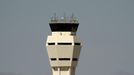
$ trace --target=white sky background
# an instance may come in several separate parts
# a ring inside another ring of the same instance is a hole
[[[0,72],[5,73],[12,72],[21,75],[51,75],[51,70],[49,64],[47,53],[45,46],[45,42],[47,38],[47,35],[52,34],[49,27],[48,22],[51,16],[56,12],[58,16],[62,16],[65,12],[67,16],[71,16],[73,12],[79,19],[80,24],[78,30],[77,35],[80,36],[83,43],[83,47],[81,52],[80,59],[76,71],[76,75],[116,75],[120,73],[126,75],[134,75],[134,0],[0,0]]]

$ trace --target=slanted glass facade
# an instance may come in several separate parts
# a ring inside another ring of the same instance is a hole
[[[69,32],[67,31],[72,32],[76,32],[79,24],[75,23],[51,23],[49,24],[52,32],[62,31],[65,32]]]

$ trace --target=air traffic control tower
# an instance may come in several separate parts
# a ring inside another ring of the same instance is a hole
[[[56,17],[52,17],[49,23],[52,33],[51,35],[48,35],[46,45],[47,50],[50,63],[52,70],[52,74],[55,75],[75,75],[75,70],[78,62],[81,49],[82,46],[78,36],[76,36],[76,32],[79,25],[78,20],[74,17],[73,16],[69,18],[64,17],[58,18],[55,16]]]

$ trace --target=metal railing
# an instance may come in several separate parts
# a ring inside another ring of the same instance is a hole
[[[73,13],[71,17],[66,17],[66,16],[59,18],[56,16],[56,14],[52,17],[51,18],[49,23],[78,23],[78,19],[75,17],[74,17]]]

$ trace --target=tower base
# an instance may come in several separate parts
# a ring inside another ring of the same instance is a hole
[[[53,67],[52,70],[53,75],[75,75],[75,68],[73,67]]]

